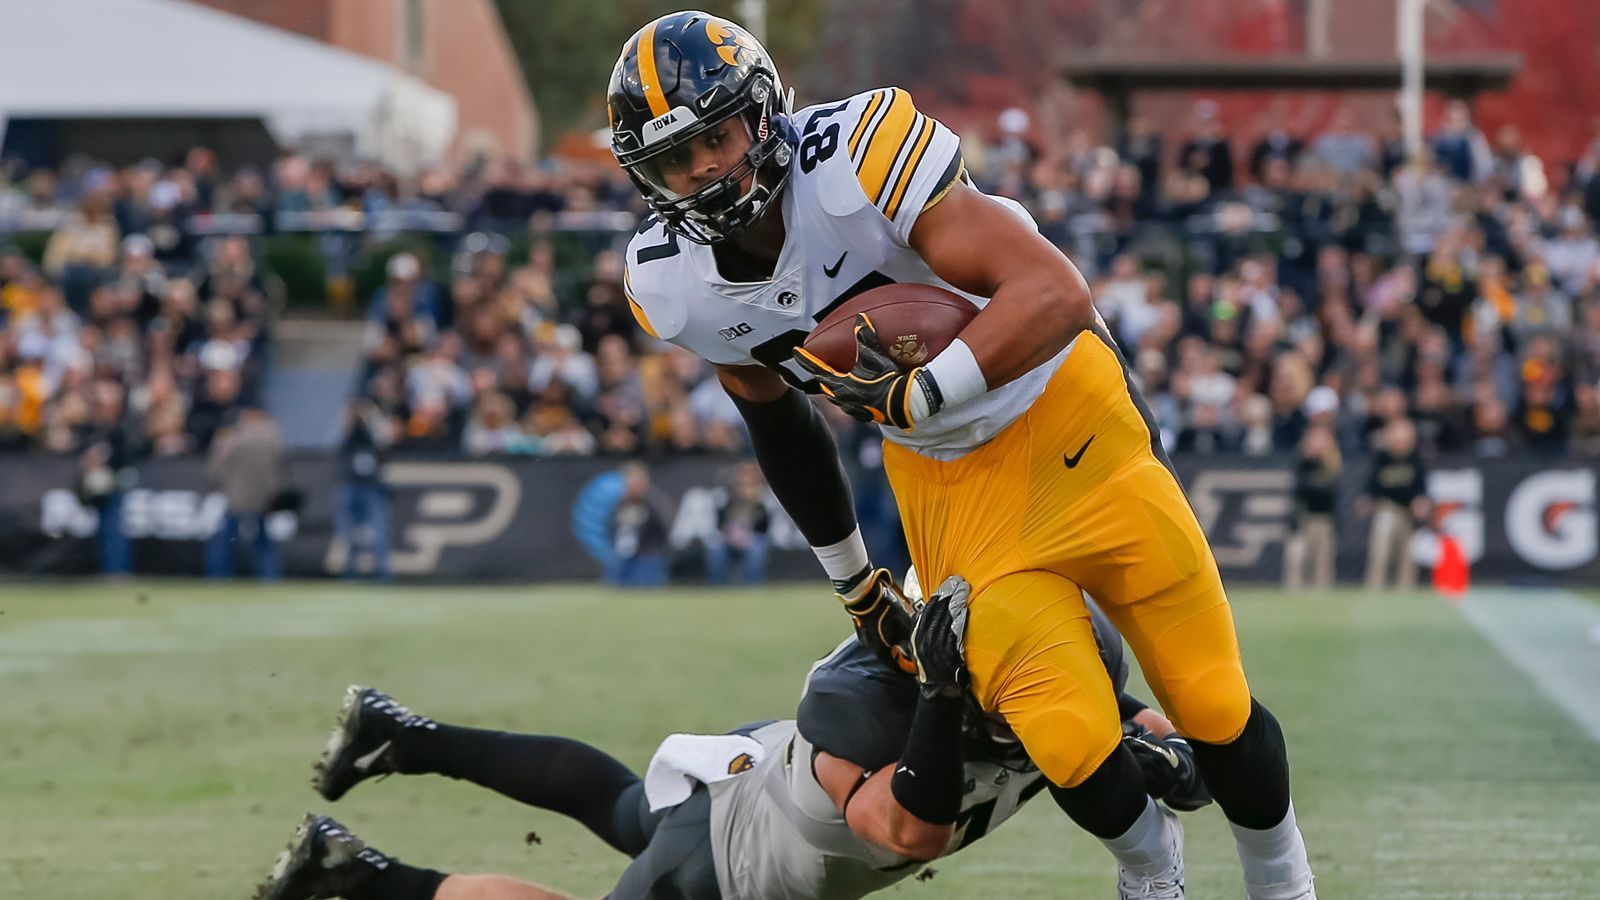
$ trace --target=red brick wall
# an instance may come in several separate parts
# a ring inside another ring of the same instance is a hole
[[[457,153],[485,152],[531,159],[538,142],[537,123],[532,98],[492,0],[426,0],[424,9],[428,39],[423,76],[432,84],[457,98],[459,127],[456,147]]]
[[[901,78],[927,110],[975,133],[993,134],[996,113],[1009,104],[1032,108],[1042,138],[1061,140],[1074,128],[1099,129],[1101,109],[1093,95],[1068,92],[1052,81],[1050,62],[1076,52],[1099,54],[1122,50],[1172,59],[1298,54],[1304,46],[1299,3],[1289,0],[1068,0],[962,0],[938,50],[909,59]],[[1436,57],[1487,51],[1521,53],[1525,66],[1509,90],[1479,97],[1474,118],[1490,138],[1504,124],[1519,128],[1526,148],[1555,163],[1575,158],[1600,129],[1600,1],[1586,0],[1456,0],[1431,6],[1426,30],[1428,53]],[[1364,125],[1375,127],[1392,117],[1393,92],[1208,93],[1219,105],[1225,127],[1236,139],[1236,157],[1254,140],[1270,107],[1281,107],[1292,130],[1314,135],[1324,128],[1341,106],[1350,105]],[[1333,58],[1394,58],[1396,0],[1329,0],[1328,37]],[[1134,108],[1171,129],[1174,143],[1189,125],[1188,114],[1200,92],[1138,94]],[[847,83],[829,86],[842,95],[877,85],[873,76],[854,73]],[[925,22],[913,16],[902,27],[917,39],[894,46],[915,47],[925,44]],[[1426,130],[1437,126],[1444,103],[1431,94],[1425,108]],[[849,54],[825,59],[841,69],[853,68]],[[804,97],[808,85],[795,78]],[[873,46],[891,43],[893,33]]]
[[[207,6],[304,35],[398,67],[456,98],[458,110],[458,131],[454,151],[459,157],[477,152],[531,158],[538,144],[537,121],[526,84],[492,0],[423,0],[423,53],[415,68],[404,57],[405,0],[192,0]]]
[[[332,0],[189,0],[196,3],[320,40],[328,40]]]
[[[412,74],[456,98],[458,110],[458,132],[454,150],[459,156],[479,152],[531,159],[537,142],[536,121],[527,87],[492,0],[422,0],[424,51]],[[331,0],[333,8],[329,41],[339,46],[407,70],[407,62],[403,57],[405,0]]]

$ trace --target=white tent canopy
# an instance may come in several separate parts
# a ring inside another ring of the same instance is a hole
[[[332,138],[349,141],[355,152],[404,172],[442,158],[456,129],[455,100],[391,66],[301,36],[179,0],[0,0],[0,124],[10,118],[259,118],[280,144]]]

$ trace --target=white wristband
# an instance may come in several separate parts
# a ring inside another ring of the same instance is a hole
[[[836,543],[824,546],[812,546],[813,551],[823,566],[829,578],[836,582],[844,582],[859,575],[869,564],[868,553],[858,526],[848,537]]]
[[[919,422],[929,416],[976,398],[989,390],[987,381],[970,347],[958,337],[919,373],[919,379],[927,379],[927,383],[912,386],[909,398],[912,422]]]

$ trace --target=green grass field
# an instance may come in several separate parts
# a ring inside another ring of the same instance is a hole
[[[184,582],[0,588],[0,898],[244,898],[304,812],[327,807],[308,787],[309,771],[348,682],[379,685],[422,712],[457,723],[565,734],[590,740],[639,769],[668,730],[718,731],[751,719],[789,715],[808,664],[844,635],[844,617],[818,590],[781,587],[750,594],[678,590],[625,596],[592,587],[387,589],[316,585],[217,588]],[[1600,895],[1600,749],[1447,605],[1428,596],[1307,598],[1241,590],[1234,599],[1253,687],[1280,717],[1289,739],[1297,806],[1324,898],[1592,898]],[[463,784],[437,779],[394,779],[361,788],[330,810],[376,845],[413,862],[448,870],[500,870],[590,897],[606,891],[624,860],[574,825]],[[1109,857],[1044,800],[976,847],[935,865],[937,877],[892,892],[905,898],[1105,898],[1115,891]],[[1220,814],[1212,809],[1187,817],[1190,897],[1242,897],[1232,845]]]

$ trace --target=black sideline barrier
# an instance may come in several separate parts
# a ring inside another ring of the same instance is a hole
[[[617,466],[616,460],[501,458],[393,459],[383,470],[390,492],[392,565],[396,578],[443,582],[597,579],[602,566],[584,544],[605,532],[603,490],[579,496]],[[1459,539],[1477,578],[1593,586],[1600,582],[1600,549],[1597,545],[1596,466],[1581,461],[1454,458],[1436,462],[1429,483],[1443,529]],[[1276,582],[1282,577],[1283,547],[1290,533],[1292,458],[1179,457],[1175,463],[1229,582]],[[74,461],[25,455],[0,456],[0,575],[81,575],[96,572],[97,509],[78,497]],[[133,567],[138,574],[199,575],[205,539],[219,526],[226,503],[206,485],[202,459],[147,460],[122,505],[124,528],[133,543]],[[299,454],[292,460],[293,479],[307,499],[299,513],[279,513],[270,526],[283,540],[284,571],[290,577],[328,577],[341,571],[345,550],[333,533],[340,466],[332,454]],[[714,528],[716,501],[737,459],[699,457],[654,461],[649,468],[669,507],[675,574],[690,580],[698,573],[701,536]],[[1351,460],[1342,487],[1337,573],[1341,582],[1361,579],[1368,524],[1352,511],[1366,464]],[[801,537],[781,513],[775,519],[770,571],[773,578],[821,577]]]

